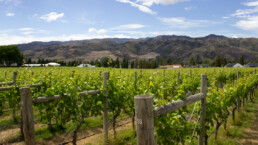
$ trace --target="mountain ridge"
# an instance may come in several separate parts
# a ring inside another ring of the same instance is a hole
[[[26,58],[38,59],[40,58],[62,60],[66,61],[75,60],[80,60],[85,61],[94,60],[103,57],[108,56],[114,59],[118,57],[119,59],[126,58],[131,60],[140,59],[154,59],[157,57],[170,58],[174,61],[181,61],[185,62],[189,61],[191,57],[195,58],[197,60],[213,60],[217,54],[230,60],[234,60],[239,59],[240,56],[244,56],[246,60],[256,61],[258,57],[258,38],[230,38],[220,35],[211,34],[204,37],[199,37],[193,38],[188,36],[168,35],[162,35],[154,37],[141,38],[137,39],[127,38],[108,38],[102,39],[80,40],[67,41],[35,42],[24,44],[18,44],[19,49],[23,52]]]

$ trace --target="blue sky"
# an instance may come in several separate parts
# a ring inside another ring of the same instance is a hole
[[[24,43],[35,41],[58,41],[79,40],[97,38],[140,38],[151,37],[159,35],[184,35],[194,37],[200,37],[212,34],[224,35],[228,37],[258,37],[258,0],[0,0],[0,45]]]

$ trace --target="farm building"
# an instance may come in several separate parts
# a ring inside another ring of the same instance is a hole
[[[249,63],[244,66],[245,67],[258,67],[258,63]]]
[[[39,67],[43,65],[41,64],[24,64],[24,66],[29,67]]]
[[[230,63],[225,66],[226,67],[243,67],[241,64],[237,63]]]
[[[90,64],[81,64],[78,66],[76,67],[96,67]]]
[[[60,64],[53,62],[49,62],[51,63],[44,64],[44,66],[62,66]]]

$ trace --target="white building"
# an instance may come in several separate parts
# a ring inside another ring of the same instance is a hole
[[[39,67],[43,65],[39,64],[24,64],[24,66],[29,67]]]
[[[241,64],[237,63],[230,63],[225,66],[226,67],[243,67]]]
[[[90,64],[81,64],[78,66],[76,67],[96,67]]]
[[[44,66],[62,66],[60,64],[53,62],[49,62],[51,63],[44,64]]]

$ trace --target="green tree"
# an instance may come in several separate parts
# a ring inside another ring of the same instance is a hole
[[[190,62],[191,67],[192,66],[196,65],[196,63],[193,57],[191,57]]]
[[[0,46],[0,62],[6,62],[9,67],[12,63],[16,63],[18,67],[19,66],[22,66],[23,62],[24,56],[20,51],[16,45],[11,45],[7,46]]]
[[[120,63],[118,57],[117,57],[114,63],[114,67],[117,68],[121,67],[120,66]]]
[[[242,65],[244,65],[244,58],[243,54],[240,58],[239,63]]]
[[[219,55],[217,55],[214,61],[214,66],[216,67],[220,67],[221,65],[221,59]]]
[[[128,60],[124,58],[122,62],[122,66],[120,67],[124,68],[128,68]]]

